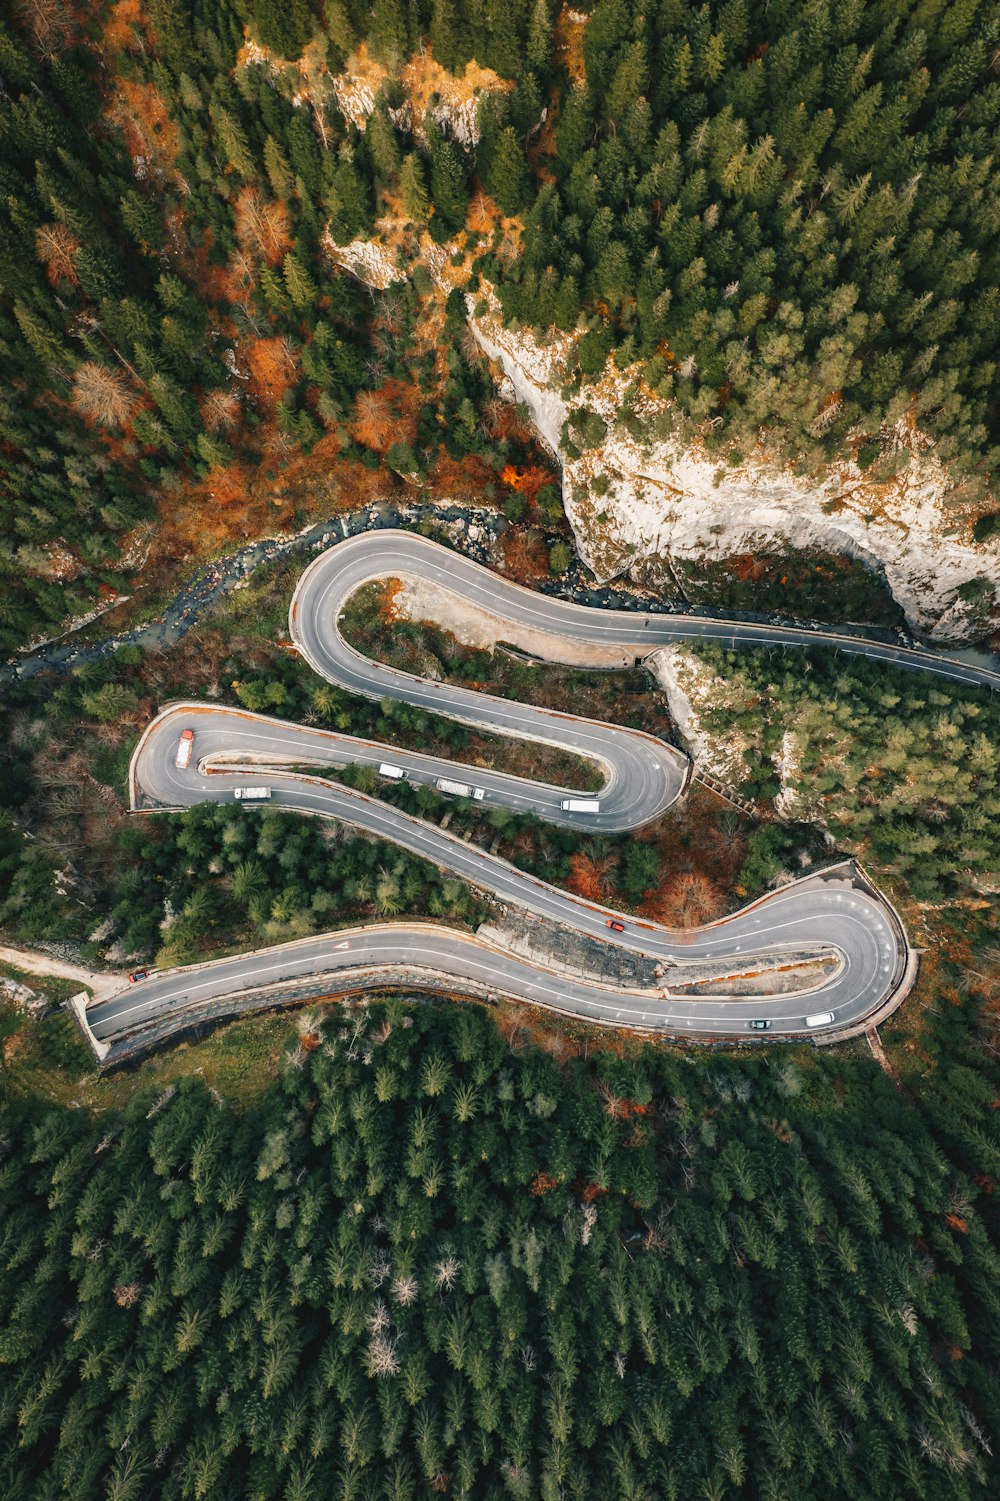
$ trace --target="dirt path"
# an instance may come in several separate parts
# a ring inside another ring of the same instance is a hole
[[[96,999],[112,995],[121,989],[123,976],[93,972],[84,967],[68,963],[50,955],[30,950],[0,945],[0,962],[29,973],[78,981],[92,990]]]
[[[879,1065],[898,1087],[902,1087],[900,1080],[885,1052],[876,1026],[866,1028],[865,1035],[872,1053]]]

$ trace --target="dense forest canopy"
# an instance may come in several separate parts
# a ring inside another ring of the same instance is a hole
[[[0,26],[0,349],[8,386],[0,410],[1,645],[11,645],[127,577],[140,553],[141,522],[192,479],[223,473],[239,458],[280,460],[321,443],[420,476],[442,444],[454,458],[490,445],[476,414],[485,378],[458,352],[465,307],[457,285],[439,336],[447,358],[419,346],[421,277],[396,289],[381,309],[328,256],[329,244],[425,226],[441,244],[471,234],[468,288],[495,287],[506,315],[538,329],[577,330],[579,372],[597,376],[611,352],[623,368],[641,360],[646,380],[671,403],[659,429],[692,433],[735,462],[762,434],[808,464],[850,452],[877,477],[909,462],[887,425],[919,425],[952,468],[969,471],[969,496],[997,465],[1000,203],[997,187],[1000,17],[978,0],[731,0],[702,4],[600,0],[583,24],[547,0],[356,1],[164,0],[96,7],[82,20],[57,1],[16,8]],[[400,81],[401,64],[418,55],[459,76],[473,58],[487,79],[471,131],[434,103],[417,118]],[[368,118],[343,115],[334,75],[357,62],[361,42],[373,77]]]
[[[39,1109],[8,1121],[0,1169],[0,1485],[6,1501],[73,1497],[408,1501],[419,1496],[574,1498],[863,1501],[963,1501],[996,1495],[998,1444],[996,1206],[981,1175],[1000,1172],[991,1083],[972,1056],[943,1070],[918,1107],[872,1069],[814,1055],[781,1060],[602,1055],[588,1065],[506,1042],[478,1009],[393,1006],[302,1018],[277,1084],[259,1109],[240,1117],[198,1082],[135,1098],[123,1117],[95,1129],[76,1111]]]
[[[731,653],[699,646],[697,654],[717,675],[701,717],[722,751],[735,739],[741,746],[741,789],[750,796],[785,797],[789,815],[823,822],[838,842],[924,902],[942,897],[990,898],[995,886],[1000,846],[1000,723],[992,695],[940,687],[932,680],[860,660],[846,670],[832,653],[776,660],[764,652]]]
[[[785,775],[803,816],[828,827],[891,885],[926,943],[918,999],[889,1025],[882,1071],[865,1050],[672,1053],[540,1024],[526,1012],[391,1001],[300,1016],[274,1087],[240,1109],[195,1077],[89,1115],[68,1015],[46,1017],[30,1073],[31,1023],[0,1014],[0,1489],[4,1501],[403,1501],[424,1496],[645,1501],[992,1501],[1000,1491],[1000,1038],[1000,952],[993,913],[1000,778],[996,711],[976,693],[838,661],[701,653],[719,686],[704,732],[740,743],[742,789],[767,807]],[[180,507],[224,506],[252,474],[282,473],[302,455],[448,490],[438,475],[515,476],[507,517],[532,524],[546,574],[569,564],[557,490],[467,333],[468,292],[546,341],[574,333],[570,386],[636,365],[668,407],[651,432],[628,410],[633,436],[692,438],[734,463],[765,439],[808,469],[849,456],[878,480],[909,462],[889,431],[923,432],[966,485],[954,525],[994,524],[1000,332],[1000,13],[984,0],[610,0],[571,9],[537,0],[16,0],[0,24],[0,650],[125,587]],[[85,962],[174,962],[367,918],[413,914],[473,926],[488,910],[471,888],[386,844],[288,815],[205,808],[160,821],[126,820],[121,802],[131,745],[158,700],[196,694],[378,737],[433,735],[457,752],[466,730],[353,700],[278,650],[288,592],[261,589],[231,621],[201,626],[166,655],[125,647],[66,676],[11,685],[0,737],[0,922],[9,941],[74,940]],[[566,833],[515,828],[525,869],[636,906],[674,875],[698,887],[691,846],[710,852],[727,902],[767,886],[807,850],[794,830],[701,805],[652,842],[580,851]],[[348,242],[377,242],[389,286],[366,289],[337,262]],[[603,420],[579,408],[590,441]]]

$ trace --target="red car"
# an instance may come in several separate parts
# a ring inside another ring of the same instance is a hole
[[[625,932],[625,925],[620,921],[613,919],[608,919],[606,923],[606,927],[616,932]]]
[[[130,983],[136,983],[149,977],[150,971],[147,969],[140,969],[128,975],[128,979]]]

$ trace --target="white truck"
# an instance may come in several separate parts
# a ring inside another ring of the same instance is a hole
[[[193,748],[194,736],[194,730],[187,728],[181,731],[175,756],[175,766],[179,769],[187,769],[190,763]]]
[[[462,796],[479,801],[483,801],[485,794],[485,789],[461,782],[446,778],[438,778],[435,783],[436,791],[456,796]]]
[[[234,796],[237,800],[250,801],[266,800],[271,798],[272,794],[270,788],[266,786],[245,786],[234,788]]]
[[[378,768],[378,774],[383,777],[392,780],[402,780],[406,778],[406,773],[404,769],[389,763],[381,763]]]
[[[561,800],[560,806],[563,811],[587,813],[596,813],[600,811],[600,801],[596,799],[574,798]]]

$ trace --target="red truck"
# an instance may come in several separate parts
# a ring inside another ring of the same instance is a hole
[[[179,740],[175,760],[176,767],[180,769],[186,769],[190,763],[193,748],[194,732],[189,728],[182,731]]]

